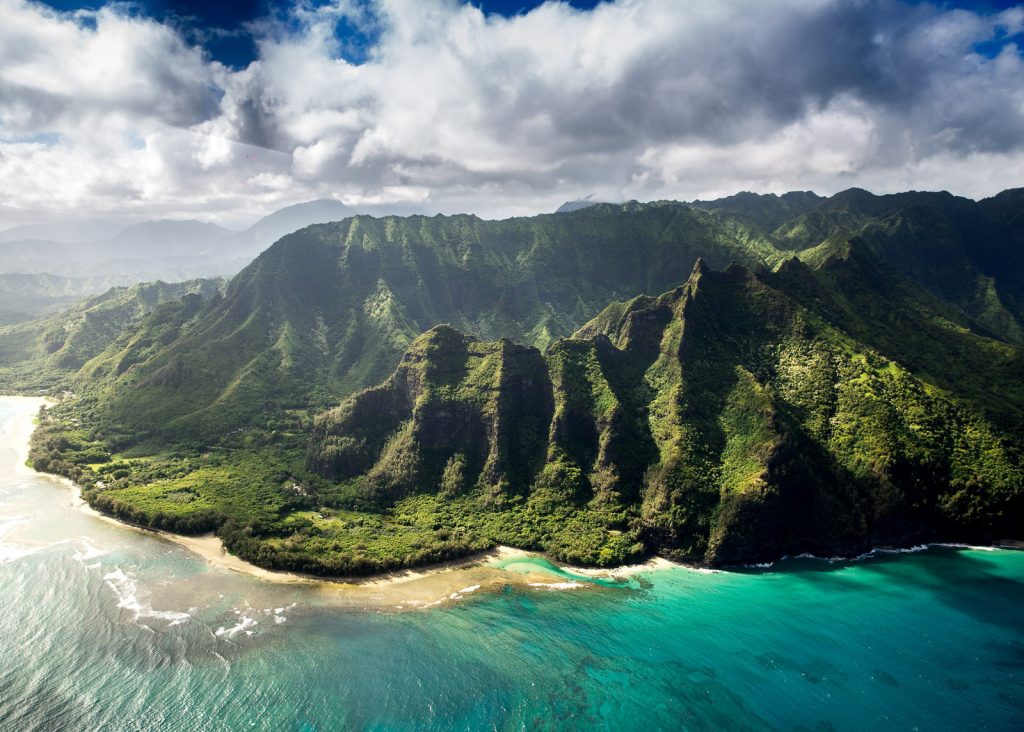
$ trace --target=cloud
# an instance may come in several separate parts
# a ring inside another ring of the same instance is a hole
[[[811,188],[826,194],[855,184],[882,191],[940,187],[977,197],[1019,184],[1024,154],[1024,73],[1020,51],[1011,40],[1024,26],[1020,7],[993,15],[894,0],[691,0],[616,0],[584,12],[554,1],[507,19],[452,0],[341,0],[317,8],[307,4],[255,24],[259,58],[244,70],[225,69],[168,27],[110,6],[94,13],[65,15],[19,0],[0,0],[0,197],[8,207],[207,216],[229,222],[258,214],[262,209],[326,194],[357,202],[415,201],[429,209],[499,215],[535,212],[590,193],[602,199],[707,197],[743,189],[770,191]],[[372,41],[355,64],[339,24]],[[998,53],[991,57],[976,50],[995,41]],[[40,133],[56,133],[53,142],[32,142]]]

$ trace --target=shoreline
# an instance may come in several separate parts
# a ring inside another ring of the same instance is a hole
[[[30,449],[30,438],[37,428],[36,419],[40,408],[44,406],[49,407],[54,404],[53,400],[42,397],[34,397],[15,395],[10,395],[3,398],[27,403],[33,408],[17,415],[7,423],[0,433],[0,445],[15,454],[15,468],[18,472],[32,474],[42,474],[27,465]]]
[[[362,587],[383,587],[421,580],[442,573],[487,566],[489,562],[531,555],[525,551],[503,546],[465,557],[441,563],[365,576],[343,576],[333,577],[267,569],[242,559],[228,552],[220,538],[213,533],[194,536],[189,536],[141,527],[133,527],[142,532],[153,535],[183,547],[206,561],[208,565],[278,583]],[[122,525],[128,525],[112,517],[103,516]]]
[[[427,607],[458,598],[485,587],[515,585],[541,589],[599,588],[593,581],[624,581],[639,574],[675,569],[708,572],[728,571],[728,568],[712,568],[679,563],[656,555],[641,563],[609,568],[578,567],[561,563],[542,553],[502,545],[468,556],[444,562],[366,576],[330,577],[262,568],[228,552],[220,538],[211,533],[195,536],[182,535],[129,523],[94,509],[81,495],[81,488],[72,480],[63,476],[36,471],[28,466],[29,440],[36,427],[36,416],[40,406],[51,406],[53,401],[44,397],[10,396],[4,398],[27,401],[34,408],[10,420],[0,436],[17,457],[15,469],[61,482],[72,493],[73,505],[77,510],[107,523],[181,546],[213,568],[245,575],[270,583],[308,586],[332,594],[373,595],[373,606],[390,605],[394,600],[387,593],[401,594],[403,599],[393,607]],[[795,558],[812,558],[830,562],[863,560],[877,554],[921,551],[934,546],[965,546],[969,545],[932,542],[912,547],[876,547],[855,557],[822,557],[803,555]],[[999,540],[977,549],[1024,549],[1024,540]],[[535,564],[524,570],[509,570],[500,565],[514,563],[518,560],[527,565],[538,559],[551,564],[558,574]],[[734,569],[766,569],[793,557],[781,557],[774,561],[755,564],[737,565]],[[440,599],[430,600],[442,587],[444,591]],[[395,593],[398,586],[410,592]]]
[[[539,552],[501,545],[464,557],[442,562],[366,576],[343,576],[333,577],[266,569],[242,559],[228,552],[219,537],[212,533],[196,536],[188,536],[130,525],[92,509],[85,501],[78,497],[81,504],[90,514],[182,546],[206,561],[211,566],[277,583],[319,585],[336,588],[381,588],[424,580],[461,570],[481,569],[497,571],[507,575],[508,584],[522,584],[512,581],[520,577],[535,579],[537,575],[552,577],[550,573],[540,570],[536,573],[511,572],[501,568],[498,564],[541,559],[549,563],[559,571],[578,576],[582,580],[622,580],[643,573],[687,566],[659,557],[654,557],[642,563],[611,568],[589,568],[562,564]]]
[[[378,589],[422,581],[463,570],[488,569],[504,576],[506,584],[526,584],[536,587],[564,585],[564,581],[551,583],[539,581],[552,578],[552,573],[541,570],[531,573],[504,571],[497,564],[518,559],[544,559],[561,571],[578,576],[582,580],[627,578],[638,573],[682,566],[656,556],[644,563],[613,568],[587,568],[564,565],[540,553],[501,545],[472,555],[444,562],[366,576],[330,577],[267,569],[242,559],[228,552],[220,538],[211,533],[195,536],[182,535],[129,523],[95,509],[83,498],[80,486],[67,477],[38,471],[26,465],[29,453],[29,441],[37,426],[36,419],[40,407],[54,405],[52,398],[4,395],[4,398],[28,401],[32,409],[16,416],[0,435],[17,455],[17,470],[58,481],[70,490],[75,509],[109,524],[161,539],[182,547],[204,560],[208,566],[280,584],[302,584],[336,589],[343,588]]]
[[[325,577],[265,569],[230,554],[216,535],[186,536],[130,524],[96,510],[83,499],[78,485],[66,477],[43,473],[36,473],[59,482],[70,491],[74,509],[113,526],[180,546],[201,560],[211,569],[243,575],[272,585],[302,587],[326,597],[344,607],[385,611],[403,611],[432,608],[462,599],[473,593],[498,592],[509,585],[532,590],[583,590],[598,591],[606,588],[589,580],[611,577],[613,570],[584,569],[577,574],[576,569],[553,564],[558,570],[579,576],[579,581],[568,581],[565,576],[540,567],[527,572],[505,570],[499,563],[548,558],[540,554],[505,546],[447,562],[363,577]],[[629,575],[677,564],[660,559],[657,566],[637,565],[627,568]]]

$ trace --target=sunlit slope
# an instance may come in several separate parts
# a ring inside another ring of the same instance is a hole
[[[181,329],[180,338],[122,373],[93,374],[105,388],[105,419],[127,432],[161,432],[167,436],[210,437],[277,410],[322,405],[380,380],[392,371],[411,339],[442,321],[484,338],[504,337],[541,347],[573,331],[612,300],[644,291],[657,292],[685,278],[699,254],[720,267],[732,261],[773,264],[782,259],[766,240],[725,230],[711,215],[678,204],[597,207],[572,214],[488,222],[472,216],[389,218],[358,217],[335,224],[313,226],[286,237],[259,257],[230,283],[223,298],[210,303]]]
[[[89,370],[84,368],[89,361],[103,354],[119,340],[150,327],[143,324],[145,317],[164,304],[179,303],[171,306],[177,308],[186,297],[193,312],[204,299],[213,298],[224,284],[223,280],[211,279],[168,284],[160,282],[112,288],[102,294],[87,299],[61,312],[32,321],[0,327],[0,385],[7,391],[30,391],[35,388],[44,390],[57,385],[69,386],[76,376],[86,377]]]
[[[746,561],[804,551],[850,553],[877,543],[1012,534],[1024,510],[1019,423],[1024,394],[1020,371],[999,373],[1010,361],[1020,366],[1020,350],[948,327],[917,336],[935,347],[967,337],[974,347],[993,350],[992,365],[964,364],[963,379],[1010,378],[1004,387],[1016,396],[993,412],[947,382],[942,387],[829,324],[829,313],[818,314],[743,267],[711,272],[701,262],[685,285],[657,298],[644,297],[610,307],[571,339],[556,342],[546,355],[504,341],[480,344],[442,325],[414,342],[393,377],[318,418],[309,455],[311,469],[348,486],[356,498],[383,510],[399,499],[421,492],[474,496],[482,511],[519,504],[541,524],[540,545],[555,556],[588,562],[621,561],[631,552],[655,550],[712,563]],[[581,514],[610,520],[596,545],[593,533],[565,531]],[[830,279],[859,276],[855,269],[836,262]],[[894,337],[904,324],[885,325]],[[805,269],[803,279],[817,280],[819,276]]]

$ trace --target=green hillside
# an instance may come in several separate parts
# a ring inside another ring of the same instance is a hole
[[[1019,344],[1024,282],[1015,272],[1024,268],[1012,258],[1021,225],[1006,213],[1013,206],[971,202],[938,193],[875,197],[863,191],[849,191],[826,200],[806,194],[732,197],[716,209],[673,203],[598,205],[571,213],[489,222],[473,216],[386,218],[357,217],[334,224],[312,226],[282,239],[231,281],[222,299],[211,300],[181,324],[175,337],[158,350],[111,354],[88,373],[88,385],[101,389],[99,418],[107,430],[130,438],[207,444],[229,431],[280,418],[289,411],[322,408],[389,375],[413,337],[441,322],[483,339],[506,338],[543,349],[581,326],[610,302],[665,290],[684,280],[698,255],[716,269],[734,263],[773,269],[795,254],[815,268],[858,239],[876,264],[927,289],[964,327]]]
[[[117,284],[116,278],[99,276],[95,277],[68,278],[45,274],[18,274],[0,273],[0,326],[16,324],[58,312],[89,296],[98,294]]]
[[[146,283],[129,287],[114,287],[99,295],[86,299],[64,311],[37,320],[0,327],[0,387],[7,391],[23,392],[46,391],[59,386],[81,385],[88,387],[90,374],[86,364],[103,353],[122,337],[142,328],[145,317],[160,306],[191,296],[192,307],[215,295],[224,284],[223,280],[195,280],[181,283]]]
[[[807,551],[850,553],[879,542],[1017,536],[1022,516],[1020,451],[1024,410],[1018,303],[1022,302],[1020,190],[977,203],[939,193],[877,196],[853,189],[828,199],[805,193],[770,196],[743,194],[716,202],[598,205],[568,213],[494,222],[471,216],[352,219],[306,228],[280,240],[224,287],[106,317],[82,331],[44,327],[0,331],[0,377],[10,386],[67,385],[79,395],[51,410],[35,440],[35,465],[76,478],[93,505],[129,521],[184,532],[217,530],[233,551],[262,565],[331,574],[363,573],[451,557],[501,542],[539,549],[571,562],[613,564],[654,551],[715,564]]]
[[[720,222],[706,213],[676,204],[600,206],[576,213],[487,222],[473,216],[389,218],[358,217],[335,224],[313,226],[284,238],[230,282],[223,299],[212,301],[182,328],[180,337],[145,360],[133,358],[133,367],[124,371],[95,372],[89,382],[103,384],[103,423],[110,429],[138,436],[154,435],[163,440],[209,440],[288,410],[328,405],[389,375],[413,337],[442,321],[484,338],[506,337],[542,348],[578,327],[612,300],[647,291],[658,292],[685,278],[698,254],[720,267],[737,260],[751,265],[783,261],[768,241]]]
[[[571,339],[557,342],[546,355],[504,342],[479,344],[442,325],[415,342],[396,373],[381,387],[364,392],[316,420],[309,467],[350,490],[350,500],[384,510],[414,495],[449,496],[474,504],[473,512],[515,517],[492,538],[514,544],[524,525],[536,527],[529,543],[569,562],[616,563],[650,550],[708,563],[754,561],[787,553],[852,553],[878,543],[995,536],[1014,530],[1024,504],[1019,434],[1001,426],[1019,417],[1024,401],[1020,370],[1014,380],[1016,399],[995,415],[962,400],[853,339],[743,267],[712,273],[700,263],[684,286],[662,296],[613,306]],[[1006,346],[1006,357],[1020,360],[1019,350]],[[977,347],[990,344],[974,335]]]

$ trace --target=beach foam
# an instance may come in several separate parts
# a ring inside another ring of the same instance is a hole
[[[252,636],[253,632],[252,629],[258,625],[258,621],[246,615],[241,615],[239,622],[229,628],[222,626],[215,631],[215,636],[231,639],[242,633]],[[235,614],[241,614],[237,610]]]
[[[36,553],[40,549],[37,547],[23,547],[12,545],[0,545],[0,565],[8,564]]]
[[[168,621],[169,626],[180,625],[192,618],[188,613],[168,610],[164,611],[153,609],[151,605],[140,598],[140,591],[137,581],[128,575],[119,567],[103,576],[104,582],[111,588],[118,600],[118,607],[126,610],[133,614],[133,621],[138,623],[141,618],[151,618]]]
[[[72,555],[72,558],[84,564],[89,561],[109,554],[109,551],[101,549],[92,543],[88,537],[82,536],[77,539],[76,544],[81,548]]]

